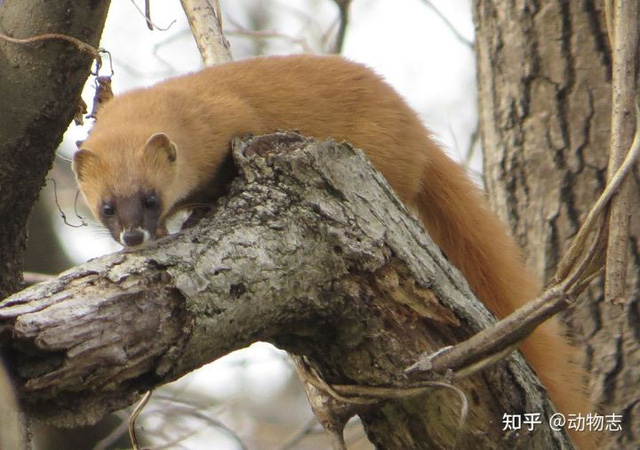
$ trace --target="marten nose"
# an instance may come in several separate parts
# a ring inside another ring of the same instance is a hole
[[[142,244],[145,240],[145,235],[143,231],[139,229],[134,229],[130,230],[127,230],[122,233],[121,238],[122,244],[128,247],[134,247]]]

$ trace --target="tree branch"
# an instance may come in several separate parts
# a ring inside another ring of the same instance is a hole
[[[553,412],[522,358],[516,355],[482,373],[456,381],[456,390],[435,389],[425,394],[425,374],[405,374],[404,368],[414,363],[419,355],[465,339],[493,323],[490,315],[473,297],[466,284],[362,154],[345,144],[315,143],[295,134],[276,134],[234,143],[234,157],[242,175],[233,182],[228,196],[220,201],[214,214],[196,227],[153,243],[140,251],[106,256],[62,274],[58,279],[34,286],[0,303],[0,331],[9,365],[17,377],[23,404],[30,415],[61,425],[72,426],[95,421],[109,411],[131,404],[145,391],[176,378],[231,351],[259,340],[269,341],[302,359],[324,386],[349,397],[364,395],[374,400],[327,408],[328,421],[339,429],[340,421],[359,413],[372,443],[385,448],[426,448],[432,445],[490,446],[513,444],[553,448],[568,444],[566,437],[540,425],[532,434],[506,435],[500,426],[504,412],[536,412],[544,423]],[[464,428],[460,428],[459,390],[483,401],[472,401]],[[406,388],[402,395],[392,392]]]
[[[339,10],[339,22],[337,34],[334,42],[332,46],[331,53],[340,54],[342,51],[346,35],[347,28],[349,24],[349,11],[351,3],[351,0],[334,0],[334,2],[337,6]]]
[[[633,138],[635,130],[634,103],[637,95],[636,88],[636,65],[638,45],[638,29],[639,23],[638,2],[615,0],[612,7],[609,3],[605,13],[609,16],[607,22],[610,27],[613,23],[613,30],[609,29],[609,36],[613,38],[611,45],[613,52],[612,75],[612,104],[610,150],[608,176],[610,180],[622,163]],[[605,300],[616,302],[621,302],[625,298],[630,211],[631,183],[623,183],[617,196],[613,199],[609,213],[609,232],[606,256],[605,283]]]
[[[206,66],[210,66],[227,62],[232,60],[229,43],[222,31],[222,14],[220,9],[218,0],[211,1],[205,0],[181,0],[182,5],[189,22],[190,27],[203,61]]]

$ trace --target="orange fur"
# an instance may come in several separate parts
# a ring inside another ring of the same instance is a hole
[[[238,135],[290,129],[321,139],[330,137],[347,141],[364,150],[406,204],[417,210],[429,233],[464,275],[479,298],[499,317],[503,317],[539,293],[539,285],[522,264],[519,250],[497,218],[488,211],[486,203],[460,166],[449,159],[433,141],[415,113],[394,90],[367,68],[338,57],[297,56],[264,58],[222,65],[166,81],[151,88],[133,91],[107,103],[99,113],[96,125],[84,146],[97,157],[92,165],[76,161],[75,167],[83,193],[94,212],[108,189],[126,194],[143,180],[158,187],[164,199],[163,215],[170,214],[172,205],[189,197],[194,190],[206,184],[229,151],[230,138]],[[582,379],[580,368],[569,361],[577,354],[561,335],[556,323],[551,321],[540,327],[521,348],[545,384],[558,408],[565,413],[585,413],[589,403],[579,389]],[[177,166],[169,167],[160,160],[152,165],[142,157],[147,139],[156,132],[164,132],[178,146]]]

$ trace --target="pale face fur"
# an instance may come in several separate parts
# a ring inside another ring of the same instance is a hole
[[[74,157],[73,167],[81,190],[94,216],[108,228],[113,238],[125,247],[132,247],[167,234],[165,221],[176,199],[168,197],[169,189],[176,177],[176,146],[165,133],[155,133],[140,145],[135,143],[137,133],[122,133],[100,138],[88,139]],[[123,162],[122,154],[128,156]]]

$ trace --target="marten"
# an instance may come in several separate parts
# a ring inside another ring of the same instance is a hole
[[[224,64],[162,82],[152,87],[135,90],[110,100],[98,111],[96,122],[89,136],[75,156],[73,166],[81,190],[94,216],[108,228],[114,239],[126,247],[133,247],[167,234],[166,221],[176,210],[192,203],[213,202],[221,195],[233,169],[233,164],[229,164],[231,139],[237,136],[293,130],[318,139],[344,140],[363,150],[408,207],[416,211],[429,234],[464,276],[479,299],[498,317],[503,317],[540,293],[540,285],[524,266],[519,249],[497,217],[489,211],[487,202],[460,166],[449,158],[434,141],[418,116],[386,82],[366,67],[337,56],[288,56],[260,58]],[[557,407],[565,413],[586,413],[588,405],[586,397],[579,387],[583,381],[580,368],[571,361],[577,353],[562,335],[556,321],[547,321],[522,346],[523,352],[547,388]]]

